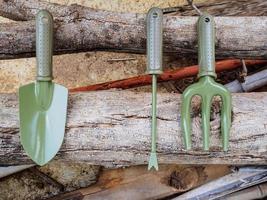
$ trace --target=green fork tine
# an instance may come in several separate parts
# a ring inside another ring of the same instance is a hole
[[[203,142],[203,146],[204,150],[209,150],[210,122],[210,116],[212,100],[214,96],[220,96],[222,101],[221,116],[221,129],[223,144],[223,150],[226,151],[228,150],[229,139],[229,135],[231,123],[231,96],[229,91],[222,85],[216,82],[215,81],[216,77],[215,68],[215,27],[214,20],[212,16],[207,14],[202,14],[199,18],[197,27],[198,35],[198,52],[199,72],[198,76],[199,80],[198,82],[188,87],[184,92],[182,96],[181,123],[182,130],[184,135],[185,147],[187,149],[191,149],[191,129],[190,108],[192,97],[196,95],[200,96],[202,101],[201,109],[202,111],[202,120]]]

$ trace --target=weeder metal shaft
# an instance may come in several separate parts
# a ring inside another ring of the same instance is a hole
[[[154,134],[152,136],[152,152],[156,152],[156,145],[157,129],[157,75],[152,75],[152,131]]]
[[[157,130],[157,75],[152,75],[152,119],[151,136],[151,152],[150,156],[148,169],[151,169],[153,166],[157,171],[158,169],[158,163],[156,153],[156,148]]]

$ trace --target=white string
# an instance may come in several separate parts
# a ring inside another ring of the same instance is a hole
[[[188,4],[200,15],[202,15],[202,13],[193,2],[193,0],[187,0]]]

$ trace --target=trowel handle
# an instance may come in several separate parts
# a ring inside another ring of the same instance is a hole
[[[198,56],[199,72],[198,77],[207,76],[207,75],[216,78],[215,67],[215,26],[214,19],[211,15],[203,13],[200,17],[199,16],[197,28],[198,36]]]
[[[36,20],[36,46],[37,68],[37,80],[40,81],[51,81],[52,79],[52,66],[53,44],[53,18],[51,14],[46,10],[41,10],[37,13]]]

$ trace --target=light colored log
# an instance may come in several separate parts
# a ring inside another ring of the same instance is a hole
[[[145,53],[146,43],[145,18],[145,14],[127,13],[118,13],[96,10],[76,5],[66,6],[39,1],[30,0],[28,1],[8,1],[0,0],[0,14],[7,17],[17,20],[32,20],[39,9],[47,9],[52,12],[56,20],[55,25],[55,53],[59,54],[93,50],[104,50],[121,51],[139,53]],[[254,58],[267,59],[267,34],[263,34],[267,29],[267,16],[260,17],[215,17],[216,29],[216,52],[217,58],[231,58],[235,57],[242,58]],[[197,17],[173,16],[164,16],[164,53],[172,54],[180,56],[187,54],[196,56],[197,46],[197,38],[196,27]],[[4,59],[8,58],[34,56],[35,50],[35,26],[33,21],[26,21],[17,23],[1,24],[0,41],[0,58]]]
[[[66,161],[85,162],[92,164],[110,167],[115,167],[133,165],[146,164],[150,150],[150,141],[151,93],[138,93],[123,91],[102,91],[96,92],[71,94],[69,98],[67,125],[64,142],[56,159],[62,159]],[[266,164],[267,156],[267,148],[266,144],[267,138],[267,93],[246,93],[242,94],[233,94],[233,119],[230,136],[230,144],[228,152],[223,152],[221,147],[219,117],[218,98],[213,106],[213,110],[211,122],[211,142],[210,151],[202,151],[201,123],[198,99],[195,99],[192,104],[193,128],[193,149],[190,151],[184,151],[183,139],[180,127],[180,111],[181,109],[180,94],[158,94],[158,155],[160,163],[193,164]],[[0,165],[9,165],[28,164],[32,163],[23,150],[19,140],[18,100],[16,95],[12,94],[0,94]]]
[[[267,197],[267,183],[265,182],[263,183],[262,183],[240,191],[227,195],[223,198],[226,198],[228,200],[235,200],[240,199],[244,200],[259,199],[263,199]]]

